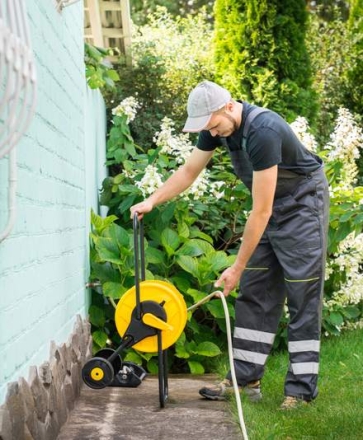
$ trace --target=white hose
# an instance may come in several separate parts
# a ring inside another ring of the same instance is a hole
[[[229,313],[226,300],[222,292],[218,291],[215,291],[187,309],[189,311],[193,310],[208,301],[213,297],[219,297],[222,302],[225,316],[226,324],[228,346],[228,350],[230,369],[234,392],[236,398],[237,408],[240,426],[244,440],[248,440],[248,437],[243,415],[243,411],[240,396],[234,365],[233,354],[232,341],[230,320]]]

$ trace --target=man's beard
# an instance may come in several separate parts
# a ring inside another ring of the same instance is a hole
[[[233,125],[233,130],[231,134],[235,131],[238,130],[239,126],[235,118],[230,115],[226,113],[223,113],[222,116],[223,116],[230,121]]]

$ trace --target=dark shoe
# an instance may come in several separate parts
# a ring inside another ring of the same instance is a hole
[[[307,405],[309,402],[294,396],[286,396],[283,403],[281,404],[280,409],[283,410],[289,410],[296,409],[303,406]]]
[[[233,392],[233,386],[232,381],[225,379],[218,384],[214,386],[208,387],[204,387],[199,390],[199,394],[203,397],[210,400],[226,400]],[[260,380],[249,383],[244,387],[239,387],[240,392],[243,390],[248,397],[251,402],[256,402],[262,399],[260,384]]]

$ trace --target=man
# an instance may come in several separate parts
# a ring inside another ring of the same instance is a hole
[[[307,150],[297,138],[288,124],[274,112],[232,99],[227,90],[210,81],[202,81],[189,95],[187,108],[188,116],[183,132],[199,132],[198,144],[188,159],[159,189],[144,201],[131,207],[132,217],[136,211],[141,217],[155,206],[172,199],[190,186],[210,160],[215,149],[221,146],[228,149],[236,175],[242,180],[252,193],[253,205],[244,230],[243,239],[234,264],[223,272],[214,286],[223,288],[223,293],[226,297],[240,282],[240,292],[235,305],[236,318],[234,333],[234,360],[238,384],[254,402],[261,398],[260,381],[264,372],[264,366],[273,343],[286,298],[290,317],[288,331],[289,368],[285,380],[285,399],[281,408],[289,409],[314,399],[317,395],[322,301],[328,220],[328,186],[322,167],[321,159]],[[231,377],[229,372],[226,379],[218,385],[201,389],[200,394],[207,399],[222,400],[232,388]]]

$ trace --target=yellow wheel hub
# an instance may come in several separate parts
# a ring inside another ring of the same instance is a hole
[[[167,318],[166,322],[150,313],[145,313],[142,317],[143,322],[150,326],[161,330],[162,340],[162,349],[164,350],[174,344],[181,334],[186,324],[187,316],[187,308],[183,297],[174,286],[164,281],[154,280],[140,282],[140,302],[147,301],[154,301],[159,304],[163,303],[163,307],[166,313]],[[115,317],[116,329],[122,338],[130,324],[132,313],[136,306],[136,287],[134,286],[126,292],[119,301],[116,308]],[[143,352],[154,353],[158,351],[157,336],[148,336],[133,346],[135,349]]]
[[[99,381],[103,379],[104,375],[104,371],[100,368],[99,367],[95,367],[91,370],[90,375],[93,381]]]

